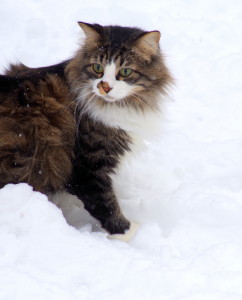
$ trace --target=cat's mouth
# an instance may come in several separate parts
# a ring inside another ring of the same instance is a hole
[[[107,102],[112,103],[117,101],[118,100],[110,95],[106,94],[107,95],[97,95],[102,98],[102,100],[106,101]]]

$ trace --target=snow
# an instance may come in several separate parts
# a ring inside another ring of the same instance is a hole
[[[149,30],[160,30],[162,34],[161,43],[168,64],[176,80],[176,85],[171,94],[171,99],[163,103],[164,117],[161,121],[159,134],[155,140],[147,141],[147,149],[121,170],[115,185],[125,216],[141,224],[136,236],[128,243],[108,239],[107,235],[83,209],[80,202],[66,195],[57,195],[54,200],[58,207],[48,201],[46,197],[25,184],[9,185],[0,190],[0,299],[90,300],[99,299],[152,300],[233,300],[242,299],[242,162],[241,154],[242,144],[242,103],[241,99],[242,85],[242,43],[241,39],[242,17],[242,2],[237,0],[198,0],[144,1],[127,1],[95,0],[89,1],[1,0],[0,13],[0,39],[1,43],[0,70],[4,70],[9,62],[21,61],[31,67],[53,64],[70,57],[77,47],[81,31],[75,21],[139,26]]]

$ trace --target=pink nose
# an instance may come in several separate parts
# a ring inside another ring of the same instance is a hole
[[[112,89],[109,85],[109,84],[110,83],[106,82],[101,81],[100,84],[105,93],[109,93]]]
[[[113,89],[109,86],[104,86],[103,84],[103,88],[106,93],[107,93],[111,92],[109,91]]]

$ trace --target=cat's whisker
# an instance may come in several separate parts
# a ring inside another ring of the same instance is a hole
[[[92,92],[89,91],[85,92],[85,94],[82,90],[81,93],[80,93],[78,98],[75,101],[76,103],[75,108],[74,115],[76,122],[77,126],[77,130],[79,127],[79,125],[82,114],[83,114],[82,109],[79,108],[83,105],[83,102],[85,102],[81,100],[85,100],[87,96]]]
[[[79,126],[82,116],[87,113],[90,108],[89,109],[89,104],[95,96],[96,95],[92,93],[94,92],[88,91],[85,93],[81,93],[78,98],[76,107],[75,112],[75,118],[77,121],[77,128],[79,128]],[[90,95],[92,96],[88,98],[86,97]],[[78,117],[77,115],[78,112]]]
[[[96,94],[90,91],[87,95],[92,95],[88,98],[87,99],[85,95],[85,98],[82,98],[86,101],[82,101],[81,96],[79,99],[77,108],[79,109],[80,107],[80,112],[78,118],[78,122],[80,122],[81,117],[85,114],[90,110],[90,101],[91,103],[94,98],[95,98]]]
[[[144,106],[147,110],[151,110],[149,103],[150,100],[143,97],[144,96],[140,94],[135,92],[135,93],[126,97],[120,100],[123,100],[121,101],[124,105],[133,107],[137,109],[138,108],[142,108],[140,109],[144,110]],[[137,107],[134,102],[134,98],[141,104]]]
[[[151,100],[149,97],[144,97],[144,95],[139,92],[134,92],[134,95],[139,97],[140,100],[144,103],[148,105],[151,105],[154,101],[154,99]]]
[[[77,95],[83,92],[85,90],[83,89],[90,88],[90,84],[80,84],[78,85],[74,88],[72,88],[70,93],[73,94]]]

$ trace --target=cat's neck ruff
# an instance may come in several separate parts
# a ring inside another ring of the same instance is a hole
[[[95,121],[100,122],[108,127],[121,129],[125,131],[132,136],[139,136],[145,138],[147,138],[151,136],[155,133],[162,118],[161,109],[157,109],[156,111],[149,110],[143,111],[137,111],[134,107],[120,106],[115,104],[100,106],[96,105],[96,103],[89,104],[87,112],[91,118]]]

